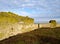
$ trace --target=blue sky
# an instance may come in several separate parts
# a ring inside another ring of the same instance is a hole
[[[27,16],[31,17],[35,19],[35,22],[47,22],[52,19],[54,19],[58,21],[56,22],[60,22],[60,0],[0,0],[0,11],[10,11],[23,16]]]

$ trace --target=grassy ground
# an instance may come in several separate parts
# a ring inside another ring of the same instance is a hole
[[[0,44],[60,44],[60,27],[56,27],[58,28],[40,28],[33,31],[21,34],[19,34],[15,36],[13,36],[7,39],[0,41]]]

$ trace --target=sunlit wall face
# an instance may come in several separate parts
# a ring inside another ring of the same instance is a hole
[[[0,11],[10,11],[18,14],[24,16],[29,16],[34,18],[35,20],[35,22],[46,22],[50,20],[50,19],[54,19],[58,21],[59,23],[60,21],[60,0],[0,0]]]

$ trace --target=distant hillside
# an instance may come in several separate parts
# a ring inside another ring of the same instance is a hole
[[[0,23],[13,23],[20,22],[29,23],[33,23],[34,21],[34,19],[30,18],[27,16],[26,17],[17,15],[17,14],[10,12],[0,12]]]

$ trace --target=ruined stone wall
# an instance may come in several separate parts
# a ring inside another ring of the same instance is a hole
[[[12,36],[23,33],[28,32],[34,30],[38,28],[38,24],[27,24],[29,25],[25,24],[16,23],[14,24],[3,24],[3,26],[0,26],[0,40],[2,40],[6,38],[10,38],[8,37]],[[48,27],[50,27],[50,24],[39,24],[39,28]],[[60,27],[60,23],[59,25],[58,23],[56,27]]]
[[[27,24],[29,25],[25,24],[16,23],[14,24],[5,24],[7,25],[3,24],[4,25],[6,26],[2,27],[4,26],[0,26],[0,40],[2,40],[11,36],[18,35],[16,34],[28,32],[34,30],[35,29],[34,25],[35,26],[34,24]]]

